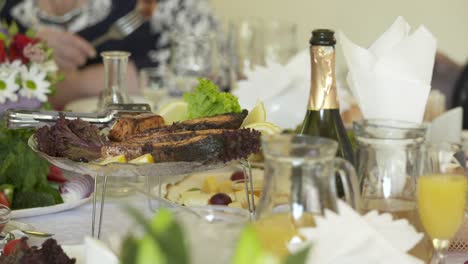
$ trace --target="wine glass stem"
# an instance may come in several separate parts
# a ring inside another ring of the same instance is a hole
[[[434,250],[434,255],[432,260],[432,264],[444,264],[445,262],[446,253],[448,250],[450,243],[450,241],[446,239],[433,239],[432,242],[433,242]]]

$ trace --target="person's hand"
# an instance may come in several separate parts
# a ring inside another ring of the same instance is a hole
[[[67,71],[74,70],[85,64],[88,59],[93,57],[96,55],[96,51],[90,43],[81,37],[75,34],[58,29],[47,27],[43,27],[38,30],[37,35],[38,38],[46,42],[48,46],[54,50],[54,58],[61,71]]]

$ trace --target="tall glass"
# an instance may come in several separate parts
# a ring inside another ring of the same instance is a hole
[[[463,222],[466,203],[467,188],[468,182],[464,174],[465,168],[465,158],[464,153],[460,145],[448,143],[441,143],[439,144],[428,145],[427,149],[426,164],[424,174],[418,180],[418,186],[417,190],[418,198],[418,209],[422,224],[430,237],[435,250],[433,259],[433,263],[444,263],[445,255],[449,247],[451,240]]]
[[[164,70],[159,68],[144,68],[140,70],[139,77],[139,86],[146,100],[148,100],[151,104],[153,111],[156,111],[164,102],[167,98],[169,94],[167,87],[163,80]]]
[[[422,174],[424,162],[423,156],[424,152],[425,128],[418,124],[389,120],[363,120],[354,123],[354,130],[357,143],[357,151],[356,155],[357,163],[356,169],[360,178],[361,198],[363,213],[373,210],[383,213],[390,213],[394,219],[406,219],[420,231],[423,229],[418,218],[416,199],[416,188],[417,178]],[[410,253],[424,260],[430,259],[432,245],[427,237],[418,244]]]
[[[288,252],[286,246],[288,242],[300,241],[300,237],[297,233],[297,227],[314,226],[314,215],[323,213],[326,208],[337,212],[337,197],[335,179],[335,174],[338,170],[345,188],[347,200],[350,205],[356,208],[359,203],[357,177],[351,164],[341,158],[335,158],[338,146],[337,142],[324,138],[295,135],[276,135],[264,137],[262,143],[265,159],[265,177],[263,189],[263,194],[256,211],[256,221],[254,225],[264,246],[280,256],[284,256]]]
[[[214,33],[200,34],[196,34],[184,32],[177,32],[172,34],[172,42],[170,59],[169,64],[169,74],[168,79],[170,92],[174,95],[180,95],[186,92],[191,92],[198,84],[198,77],[208,78],[220,87],[221,90],[230,90],[231,82],[229,72],[229,61],[223,52],[224,42],[223,38],[219,35]]]
[[[127,70],[128,60],[130,53],[122,51],[108,51],[100,53],[103,59],[104,68],[105,72],[105,87],[99,102],[99,110],[105,110],[109,104],[121,104],[130,102],[127,89]]]

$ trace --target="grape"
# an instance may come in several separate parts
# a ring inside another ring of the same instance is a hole
[[[236,171],[233,173],[232,174],[230,178],[231,181],[238,181],[243,180],[245,179],[245,175],[243,171]]]
[[[209,204],[214,205],[227,205],[231,203],[232,203],[231,197],[224,193],[217,193],[210,198],[209,203]]]

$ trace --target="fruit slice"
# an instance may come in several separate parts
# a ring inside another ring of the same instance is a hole
[[[266,113],[263,102],[261,101],[257,101],[257,103],[253,109],[251,110],[244,120],[241,126],[242,127],[255,123],[262,123],[266,121]]]
[[[185,119],[187,112],[187,103],[181,100],[175,100],[177,101],[173,101],[169,102],[163,106],[159,109],[158,114],[161,115],[164,119],[166,125],[170,125],[174,123],[175,122],[182,121]]]
[[[218,181],[216,180],[215,176],[214,176],[211,175],[206,177],[202,187],[203,192],[210,193],[215,193],[218,191],[219,185]]]
[[[275,124],[270,122],[263,122],[261,123],[255,123],[245,126],[245,128],[249,128],[254,129],[262,133],[262,135],[271,135],[281,133],[281,128]]]
[[[105,159],[98,164],[103,165],[104,165],[112,163],[126,163],[127,161],[125,155],[121,155],[110,157]]]
[[[129,161],[129,163],[137,164],[141,164],[154,163],[154,160],[152,155],[150,154],[145,154]]]

